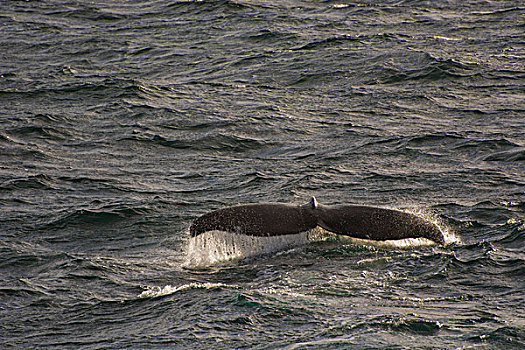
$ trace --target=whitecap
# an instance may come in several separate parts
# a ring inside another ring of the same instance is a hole
[[[185,284],[178,286],[166,285],[162,287],[158,286],[147,286],[143,287],[144,291],[137,297],[141,299],[148,298],[153,298],[160,297],[191,289],[211,289],[223,287],[233,287],[222,283],[199,283],[193,282],[191,283]]]

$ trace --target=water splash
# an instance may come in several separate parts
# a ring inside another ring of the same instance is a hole
[[[290,235],[260,237],[250,236],[222,231],[209,231],[195,237],[189,239],[186,249],[186,258],[185,267],[194,267],[207,266],[225,262],[230,262],[260,255],[268,254],[292,248],[303,246],[311,242],[322,239],[322,231],[317,228],[312,230]]]
[[[439,230],[443,235],[444,240],[446,245],[453,244],[461,244],[461,239],[453,232],[451,228],[444,223],[437,214],[430,211],[419,208],[412,208],[410,209],[406,209],[402,211],[415,215],[422,218],[427,221],[432,223],[437,226]],[[426,245],[435,243],[428,240],[427,239],[416,239],[411,239],[416,241],[411,243],[418,246],[417,241],[423,241],[422,243]],[[426,244],[425,241],[429,241]]]

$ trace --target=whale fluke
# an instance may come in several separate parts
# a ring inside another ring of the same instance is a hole
[[[443,234],[435,224],[413,214],[408,213],[396,210],[373,207],[345,205],[331,207],[320,206],[318,210],[318,225],[330,232],[351,237],[364,239],[381,241],[388,240],[396,240],[410,238],[426,238],[440,244],[445,244]]]
[[[319,226],[328,231],[337,234],[357,238],[381,241],[411,238],[425,238],[440,244],[445,244],[443,234],[435,224],[425,220],[419,216],[396,210],[373,207],[348,205],[328,206],[319,204],[314,196],[308,203],[303,205],[296,205],[280,203],[265,203],[240,205],[216,210],[203,215],[196,219],[190,227],[190,236],[194,237],[208,231],[216,230],[255,236],[274,236],[295,234],[307,231]]]

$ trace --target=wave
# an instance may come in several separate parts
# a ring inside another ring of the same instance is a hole
[[[146,207],[134,207],[123,205],[115,205],[113,206],[105,206],[101,208],[93,209],[77,209],[71,212],[67,211],[58,218],[49,222],[44,225],[47,229],[54,229],[67,227],[72,225],[74,226],[91,225],[109,225],[116,222],[130,218],[144,215],[152,211],[151,209]]]
[[[505,150],[511,148],[521,148],[519,145],[504,138],[497,138],[493,139],[465,139],[467,141],[458,145],[453,149],[460,150],[472,148],[476,148],[485,150],[489,151],[500,150]]]
[[[469,340],[475,343],[484,344],[488,343],[494,346],[493,348],[498,349],[523,349],[525,342],[525,333],[523,330],[523,326],[518,326],[514,327],[509,325],[500,327],[492,331],[490,331],[485,334],[474,336],[469,338]]]
[[[38,174],[40,175],[35,175],[21,178],[17,178],[6,181],[0,185],[0,190],[30,189],[54,189],[53,180],[51,177],[44,174]]]
[[[122,192],[130,192],[130,189],[123,188],[118,186],[115,181],[105,178],[97,178],[85,176],[68,176],[40,174],[35,175],[21,176],[17,177],[11,176],[13,177],[1,183],[0,184],[0,190],[11,191],[27,189],[52,190],[64,189],[65,188],[73,190],[79,189],[86,190],[108,190]],[[93,201],[91,205],[99,205],[100,202]]]
[[[52,11],[49,11],[45,14],[48,16],[63,17],[69,19],[76,19],[92,21],[111,21],[120,20],[126,17],[120,14],[110,12],[106,10],[99,9],[85,4],[81,4],[77,3],[74,9],[72,4],[69,4],[63,8],[56,9]]]
[[[103,100],[108,98],[112,99],[141,98],[145,96],[148,92],[147,88],[138,80],[94,75],[83,77],[82,82],[75,80],[63,82],[62,78],[58,84],[53,81],[47,82],[45,85],[38,82],[29,83],[15,90],[0,90],[0,96],[4,97],[8,100],[14,100],[36,98],[63,98],[64,95],[75,94],[77,99],[89,97]],[[44,116],[48,114],[38,114],[35,116]]]
[[[170,3],[165,10],[173,11],[179,15],[200,15],[211,12],[217,15],[231,13],[235,14],[239,11],[252,9],[251,5],[247,3],[241,3],[237,1],[227,0],[204,1],[196,0],[181,1],[177,1]]]
[[[393,52],[386,55],[382,53],[372,58],[364,72],[371,77],[373,83],[394,84],[405,83],[415,81],[431,81],[433,82],[441,80],[468,78],[482,74],[478,64],[460,61],[456,59],[435,57],[430,53],[422,51],[402,51],[398,52]]]
[[[268,29],[263,29],[254,34],[249,34],[246,38],[252,42],[267,44],[277,42],[281,40],[289,40],[298,39],[297,35],[293,33],[284,33],[279,31]],[[261,59],[272,58],[268,55],[264,55],[258,54],[256,55],[252,55],[249,57],[241,59],[245,63],[247,60],[252,61],[255,59]]]
[[[505,151],[497,152],[496,152],[482,159],[485,161],[491,161],[512,162],[521,162],[525,161],[525,148],[521,147],[517,147],[517,149]]]
[[[366,322],[358,323],[350,327],[351,330],[365,330],[377,328],[389,331],[408,333],[427,335],[435,335],[443,326],[437,321],[407,317],[384,315],[371,319]]]
[[[331,37],[310,42],[301,46],[296,48],[292,48],[293,51],[314,50],[325,49],[338,46],[348,42],[358,42],[360,43],[363,38],[361,36],[343,35],[341,36]]]
[[[35,125],[29,126],[20,127],[8,130],[9,133],[25,139],[41,139],[58,141],[62,141],[70,139],[72,135],[65,128],[46,126],[40,126]]]
[[[450,59],[446,60],[438,60],[429,63],[420,68],[408,69],[399,69],[385,68],[383,69],[386,76],[378,79],[382,83],[403,83],[408,81],[423,80],[432,81],[443,80],[451,78],[457,79],[458,78],[464,78],[471,77],[477,74],[481,74],[478,72],[471,72],[473,68],[470,68],[466,65]]]
[[[119,140],[122,141],[126,141],[139,142],[167,147],[177,149],[188,149],[200,151],[209,150],[223,152],[232,152],[236,153],[260,149],[266,147],[269,141],[267,141],[250,137],[244,137],[233,135],[220,133],[216,135],[209,135],[193,140],[189,140],[175,139],[171,140],[163,136],[156,134],[150,135],[152,134],[134,135],[125,137]]]
[[[485,249],[479,249],[480,245],[463,247],[464,252],[456,252],[457,258],[450,261],[446,266],[445,275],[452,276],[456,276],[450,281],[459,286],[468,286],[474,289],[479,288],[486,291],[490,290],[494,291],[502,287],[504,292],[510,295],[521,291],[521,286],[517,281],[521,279],[525,272],[525,259],[523,257],[514,258],[502,257],[497,254]],[[500,278],[503,275],[514,282],[508,282],[503,286],[499,284]],[[460,276],[483,276],[484,282],[477,280],[473,280]],[[485,253],[487,257],[483,256]]]
[[[435,320],[415,315],[410,316],[390,315],[373,316],[365,317],[366,321],[356,322],[345,322],[341,325],[327,329],[323,334],[323,336],[296,343],[288,347],[290,349],[343,349],[351,348],[359,349],[363,348],[363,343],[367,344],[366,348],[382,349],[401,348],[410,348],[410,346],[396,346],[407,338],[416,339],[420,348],[435,348],[436,346],[434,339],[442,330],[447,330],[447,326]]]
[[[499,228],[505,233],[496,239],[495,242],[504,246],[506,250],[515,251],[521,251],[525,243],[525,219],[517,219],[513,218],[508,220]],[[523,260],[525,261],[525,256],[522,256]]]
[[[444,133],[439,132],[419,135],[397,136],[390,136],[370,141],[358,146],[360,150],[378,147],[383,148],[390,152],[400,152],[404,153],[410,150],[415,150],[421,153],[432,156],[449,154],[452,151],[476,161],[488,161],[519,162],[523,161],[525,157],[525,151],[522,146],[505,138],[485,139],[473,137],[454,132],[448,132]]]

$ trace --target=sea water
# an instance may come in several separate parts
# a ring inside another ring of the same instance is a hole
[[[524,9],[521,1],[230,1],[125,1],[0,1],[0,348],[177,349],[523,349],[525,345],[525,214]],[[272,243],[220,234],[192,239],[187,232],[192,220],[209,211],[236,204],[265,202],[304,203],[314,195],[324,204],[357,204],[427,212],[454,236],[443,246],[432,244],[377,245],[333,237],[310,239],[306,236],[279,238]]]

